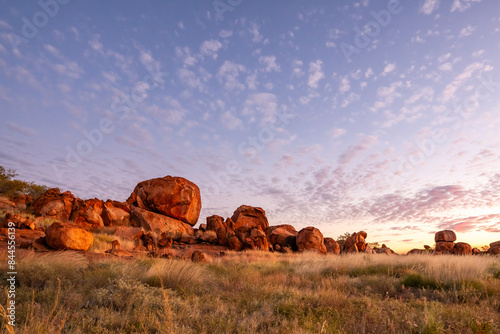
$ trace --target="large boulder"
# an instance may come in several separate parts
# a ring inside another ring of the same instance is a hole
[[[64,220],[69,220],[70,218],[73,207],[75,200],[75,196],[68,191],[61,193],[58,188],[53,188],[48,190],[33,202],[31,206],[36,214],[55,219]]]
[[[454,245],[453,253],[457,255],[472,255],[472,248],[470,244],[462,242],[459,242]]]
[[[242,226],[245,226],[250,228],[255,227],[260,227],[262,231],[266,231],[269,225],[265,212],[262,208],[243,205],[236,209],[231,219],[234,223],[234,230],[235,230]]]
[[[333,254],[340,254],[340,247],[338,243],[332,238],[326,237],[328,238],[324,238],[324,242],[327,252]]]
[[[76,199],[74,205],[70,219],[76,223],[83,226],[87,226],[92,228],[103,227],[104,223],[101,216],[103,211],[103,202],[95,197],[94,199],[84,200]]]
[[[190,225],[176,219],[163,215],[132,206],[130,213],[131,225],[135,227],[142,227],[146,231],[151,231],[158,235],[165,233],[170,236],[175,240],[178,240],[183,234],[188,235],[194,235],[194,230]]]
[[[108,200],[103,204],[102,217],[103,222],[105,226],[126,226],[130,225],[130,211],[129,207],[125,204],[120,202]]]
[[[500,247],[500,241],[495,241],[497,242],[493,242],[489,244],[490,248],[496,247]]]
[[[279,249],[286,249],[297,250],[297,237],[298,233],[293,226],[289,225],[278,225],[269,227],[266,231],[266,236],[268,240],[269,244],[276,248],[276,245],[279,245]]]
[[[324,239],[322,234],[318,228],[312,227],[306,227],[299,231],[297,237],[297,241],[298,251],[301,252],[308,250],[314,250],[322,254],[326,254],[327,252],[326,246],[324,244]]]
[[[494,255],[500,255],[500,246],[496,246],[489,248],[488,253]]]
[[[454,249],[454,242],[450,241],[438,241],[437,243],[436,241],[435,253],[442,254],[449,254],[453,253]]]
[[[136,206],[140,208],[167,216],[176,219],[193,226],[197,223],[201,209],[201,200],[200,191],[197,185],[186,179],[179,177],[165,176],[167,177],[153,179],[141,182],[136,186],[133,192],[127,201],[127,204]]]
[[[435,234],[435,243],[444,241],[447,242],[453,242],[457,240],[457,238],[455,232],[451,230],[442,230],[444,231],[440,231]]]
[[[46,231],[46,242],[50,248],[57,250],[76,250],[87,251],[91,246],[93,242],[93,234],[81,228],[78,225],[69,223],[62,223],[56,222],[49,226]]]

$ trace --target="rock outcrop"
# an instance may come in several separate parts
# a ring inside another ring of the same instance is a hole
[[[68,191],[61,193],[58,188],[53,188],[48,190],[32,203],[31,206],[36,214],[55,219],[64,220],[69,220],[73,209],[73,205],[75,201],[75,196]]]
[[[151,231],[157,235],[161,235],[163,233],[167,233],[172,239],[176,240],[180,239],[183,234],[188,235],[195,235],[192,226],[181,221],[167,216],[142,209],[141,208],[132,206],[130,212],[131,218],[131,225],[135,227],[142,227],[146,232]]]
[[[72,223],[62,223],[56,222],[49,226],[46,231],[46,242],[51,249],[58,250],[76,250],[87,251],[93,243],[93,234],[81,228],[77,225]]]
[[[94,199],[84,200],[76,199],[74,203],[73,209],[70,218],[73,221],[77,224],[91,228],[96,228],[104,226],[103,220],[101,216],[103,211],[103,202],[95,197]]]
[[[489,254],[496,255],[500,255],[500,241],[495,241],[497,242],[490,243],[490,247],[488,251]]]
[[[326,237],[328,238],[324,238],[324,242],[327,252],[327,253],[336,254],[340,254],[340,247],[338,243],[332,238]]]
[[[200,214],[201,206],[201,200],[200,191],[197,185],[185,178],[179,177],[165,176],[167,177],[153,179],[141,182],[137,185],[127,201],[127,204],[135,206],[141,209],[164,215],[194,226],[197,222]]]
[[[267,218],[263,209],[258,207],[254,207],[243,205],[236,209],[231,219],[234,223],[234,230],[235,230],[242,226],[245,226],[250,228],[255,227],[260,227],[263,232],[269,227],[269,224]]]
[[[472,248],[470,244],[462,242],[459,242],[455,244],[453,249],[453,253],[457,255],[472,255]]]
[[[297,237],[297,241],[298,251],[301,252],[308,250],[313,250],[319,252],[317,253],[325,254],[328,252],[324,244],[324,238],[320,230],[314,227],[306,227],[299,231]]]
[[[297,251],[297,237],[298,233],[293,226],[289,225],[279,225],[275,226],[271,226],[265,231],[267,239],[270,245],[272,245],[274,250],[286,251],[287,249]]]
[[[107,200],[103,205],[102,215],[102,219],[105,226],[126,226],[130,225],[130,208],[124,203],[119,202],[115,201]]]
[[[435,253],[444,254],[449,254],[453,253],[454,247],[454,242],[452,241],[438,241],[437,243],[436,241]]]
[[[367,238],[367,234],[364,230],[359,232],[353,233],[352,235],[345,240],[344,247],[344,252],[349,253],[364,252],[366,248],[367,244],[366,245],[365,239]]]
[[[455,232],[451,230],[444,230],[436,233],[434,238],[436,243],[439,242],[453,242],[457,240],[457,238]]]
[[[218,244],[222,246],[227,246],[228,244],[228,231],[230,228],[221,216],[215,215],[206,218],[207,223],[204,229],[204,230],[208,231],[212,231],[216,233],[217,239]]]

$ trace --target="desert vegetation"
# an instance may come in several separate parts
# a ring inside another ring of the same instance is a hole
[[[500,262],[499,257],[477,256],[470,257],[419,255],[403,256],[387,255],[349,254],[339,256],[313,253],[291,254],[272,253],[259,251],[227,252],[225,256],[208,258],[206,263],[196,263],[174,259],[136,258],[129,260],[96,256],[90,253],[64,252],[39,253],[23,250],[18,253],[18,285],[16,293],[17,317],[15,333],[498,333],[500,329]],[[13,333],[2,316],[1,323],[3,330]],[[2,258],[1,272],[6,273],[5,258]],[[6,295],[2,293],[1,305],[6,305]]]

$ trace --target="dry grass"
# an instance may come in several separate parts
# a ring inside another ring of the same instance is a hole
[[[134,241],[129,239],[125,239],[111,234],[101,233],[93,233],[94,237],[94,241],[89,251],[93,253],[103,253],[107,250],[111,249],[112,247],[111,243],[115,240],[118,240],[122,249],[130,251],[134,249],[135,245]]]
[[[209,263],[197,264],[187,261],[143,258],[127,261],[112,259],[89,260],[81,254],[68,252],[51,253],[42,256],[29,252],[19,253],[18,272],[19,286],[16,292],[17,324],[16,333],[455,333],[500,333],[500,257],[486,257],[353,255],[341,256],[320,256],[312,253],[287,255],[267,252],[228,253],[225,257],[212,259]],[[6,254],[0,254],[0,272],[5,272]],[[0,303],[6,306],[6,296],[1,296]],[[0,320],[1,326],[5,328],[5,320]]]

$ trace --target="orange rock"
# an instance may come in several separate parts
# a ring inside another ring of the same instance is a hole
[[[326,237],[328,238],[324,238],[324,242],[327,252],[333,254],[340,254],[340,247],[338,243],[332,238]]]
[[[228,241],[227,236],[228,228],[227,224],[221,216],[213,215],[214,216],[207,217],[206,220],[207,222],[205,227],[206,231],[212,231],[216,232],[218,244],[222,246],[227,246],[228,245]]]
[[[231,235],[228,239],[228,246],[230,250],[239,251],[241,251],[243,248],[243,244],[240,240],[236,235]]]
[[[260,227],[263,232],[269,227],[269,224],[267,218],[263,209],[258,207],[254,207],[243,205],[236,209],[231,219],[234,223],[234,230],[235,230],[242,226],[245,226],[250,228],[255,227]]]
[[[75,196],[71,194],[71,192],[67,191],[61,194],[60,190],[57,188],[53,188],[48,190],[33,202],[31,206],[36,214],[51,218],[63,220],[69,220],[73,207],[75,200]]]
[[[344,249],[343,247],[344,252],[349,253],[357,253],[358,251],[357,243],[358,241],[357,235],[358,234],[354,233],[352,235],[345,240],[344,245]]]
[[[459,242],[454,245],[453,253],[457,255],[472,255],[472,248],[470,244],[462,242]]]
[[[131,205],[176,219],[193,226],[197,223],[201,208],[201,198],[198,186],[189,180],[179,177],[165,176],[167,177],[153,179],[141,182],[136,186],[133,192],[127,201],[127,204]]]
[[[194,235],[194,231],[191,226],[179,220],[160,214],[155,213],[136,207],[131,207],[131,225],[135,227],[142,227],[146,231],[151,231],[159,235],[165,232],[171,236],[174,240],[178,240],[182,234],[190,235]]]
[[[79,227],[75,224],[67,223],[62,223],[56,222],[48,227],[46,233],[46,241],[50,248],[57,250],[78,250],[87,251],[93,243],[93,234]]]
[[[0,210],[11,211],[15,210],[18,208],[15,202],[11,201],[9,198],[5,197],[0,197]]]
[[[105,226],[126,226],[130,225],[130,209],[124,204],[119,202],[107,200],[103,205],[103,208],[101,216]]]
[[[167,233],[162,233],[158,239],[157,242],[158,247],[161,248],[169,248],[171,247],[173,243],[173,239],[166,234]]]
[[[77,224],[84,226],[88,226],[92,228],[103,227],[104,223],[101,216],[103,211],[103,202],[95,197],[94,199],[84,200],[77,199],[74,204],[73,211],[70,219]]]
[[[293,226],[289,225],[280,225],[274,226],[269,227],[266,231],[266,235],[269,242],[276,250],[276,245],[279,245],[280,250],[288,247],[292,249],[297,250],[297,237],[298,233]]]
[[[302,252],[306,250],[314,250],[322,254],[326,254],[327,250],[324,244],[324,239],[322,234],[317,228],[313,227],[306,227],[299,231],[297,236],[297,240],[298,252]]]
[[[496,247],[500,247],[500,241],[498,241],[490,243],[490,248]]]
[[[436,242],[435,252],[438,252],[444,254],[448,254],[453,253],[454,247],[454,242],[443,241],[440,241]]]
[[[207,258],[205,254],[202,252],[198,250],[196,250],[192,253],[191,258],[191,260],[196,263],[203,262],[207,262]]]
[[[496,255],[500,255],[500,246],[493,246],[495,247],[491,247],[488,251],[489,254]]]
[[[129,227],[119,226],[113,235],[120,237],[124,239],[135,240],[139,240],[144,234],[144,230],[140,227]]]
[[[455,232],[450,230],[442,230],[444,231],[440,231],[435,234],[435,242],[442,242],[440,241],[453,242],[457,240],[457,238]]]

